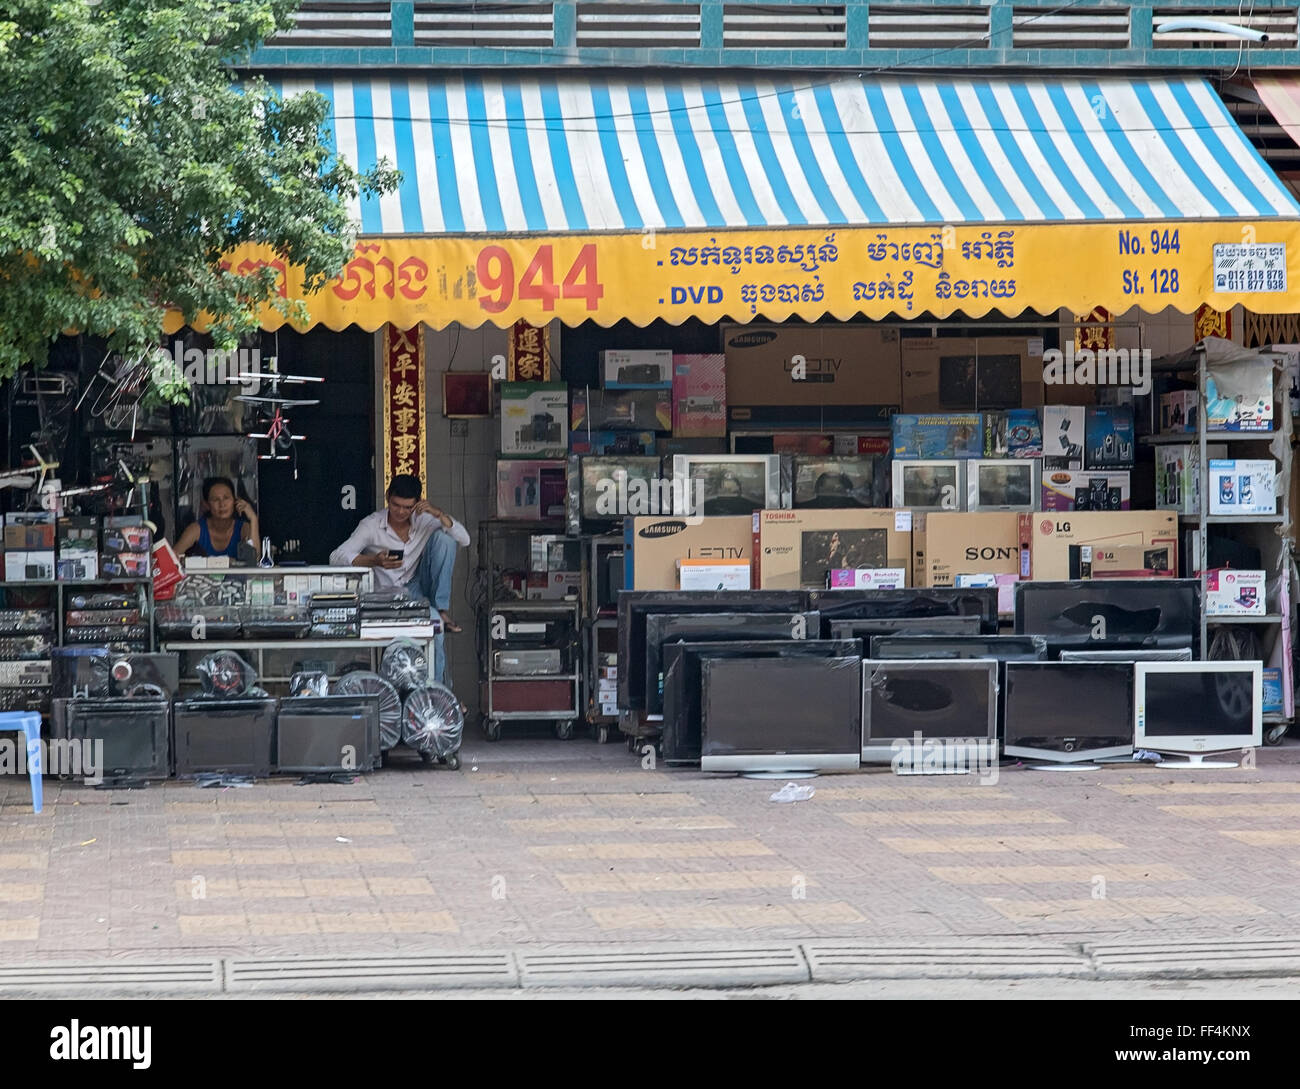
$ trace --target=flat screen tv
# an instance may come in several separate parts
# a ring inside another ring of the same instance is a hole
[[[891,497],[893,507],[924,511],[960,511],[965,509],[966,493],[966,479],[965,462],[960,459],[938,460],[894,460],[892,464],[892,482]]]
[[[584,524],[617,522],[626,516],[670,514],[673,510],[671,479],[662,477],[660,458],[641,456],[581,456],[579,460],[581,518]]]
[[[645,706],[645,672],[642,666],[646,656],[646,617],[658,613],[711,612],[792,613],[808,609],[808,594],[803,591],[770,590],[732,591],[674,591],[624,591],[618,595],[618,658],[620,665],[618,684],[618,706],[624,710],[643,710]]]
[[[875,508],[888,506],[890,485],[886,458],[866,456],[829,456],[795,455],[793,467],[793,507],[807,509]]]
[[[967,497],[966,509],[970,511],[1035,511],[1040,507],[1040,459],[974,459],[966,462]]]
[[[280,702],[276,731],[277,756],[275,769],[283,773],[322,773],[340,771],[365,771],[372,768],[380,754],[380,699],[377,695],[367,696],[330,695],[326,696],[284,698]]]
[[[126,780],[165,779],[170,775],[170,699],[140,699],[114,697],[109,698],[75,698],[68,701],[65,709],[66,737],[72,741],[102,740],[103,745],[99,768],[93,769],[82,765],[83,779]]]
[[[998,664],[995,660],[877,661],[864,661],[862,762],[892,764],[901,770],[918,770],[917,764],[938,747],[944,753],[939,765],[952,764],[951,770],[969,770],[997,759],[997,686]],[[925,751],[926,742],[933,744],[929,753]]]
[[[781,508],[781,456],[776,454],[736,455],[711,454],[681,454],[673,456],[673,476],[677,492],[687,509],[676,509],[674,514],[711,516],[751,514],[755,510]]]
[[[1203,754],[1259,747],[1262,742],[1262,663],[1258,661],[1198,661],[1190,662],[1140,662],[1135,665],[1135,746],[1163,753],[1189,754],[1189,762],[1162,762],[1162,766],[1237,767],[1235,762],[1203,760]]]
[[[982,618],[975,615],[922,618],[856,619],[836,620],[822,626],[829,627],[828,637],[836,639],[860,638],[864,640],[876,635],[908,634],[913,635],[977,635],[982,632]]]
[[[861,659],[855,655],[836,658],[732,659],[707,657],[702,663],[702,771],[783,772],[857,770],[861,732]]]
[[[713,641],[669,643],[664,645],[664,708],[661,739],[663,760],[668,764],[698,764],[701,756],[701,661],[707,658],[862,657],[862,642],[856,639],[804,640]]]
[[[266,777],[274,767],[277,700],[256,698],[233,700],[195,698],[175,702],[173,706],[175,771],[178,778],[191,778],[204,773],[214,773]]]
[[[1193,661],[1190,648],[1172,648],[1174,649],[1139,650],[1061,650],[1058,657],[1060,662],[1120,662],[1135,663],[1141,661]]]
[[[870,590],[816,590],[808,592],[808,608],[821,613],[824,636],[829,634],[829,623],[839,620],[870,619],[928,619],[944,617],[975,616],[981,619],[981,631],[985,634],[996,634],[998,630],[998,589],[994,587],[963,588],[944,587],[940,588],[909,588]]]
[[[1055,582],[1018,582],[1015,587],[1015,627],[1016,633],[1045,635],[1050,645],[1068,649],[1142,649],[1191,648],[1194,658],[1199,652],[1201,589],[1200,579],[1148,579],[1086,580]]]
[[[869,657],[873,659],[908,659],[912,660],[992,658],[1002,661],[1045,661],[1048,656],[1046,640],[1038,636],[930,635],[894,634],[871,636],[869,646]]]
[[[646,618],[646,653],[643,665],[645,674],[646,709],[649,714],[662,713],[663,645],[670,642],[713,640],[724,641],[761,639],[804,639],[816,637],[820,629],[818,614],[806,612],[759,614],[741,612],[727,613],[721,612],[707,613],[676,612],[653,614]]]
[[[1005,668],[1003,753],[1008,756],[1058,763],[1084,763],[1101,758],[1127,756],[1133,751],[1132,715],[1134,696],[1134,668],[1128,663],[1072,662],[1009,662]]]

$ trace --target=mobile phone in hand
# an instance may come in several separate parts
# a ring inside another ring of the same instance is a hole
[[[399,560],[404,559],[404,550],[393,550],[389,549],[387,555],[390,559]]]

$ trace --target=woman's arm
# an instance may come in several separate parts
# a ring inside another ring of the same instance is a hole
[[[184,557],[198,542],[200,531],[199,523],[197,519],[184,529],[175,544],[175,551],[179,557]]]
[[[247,500],[239,500],[236,504],[236,510],[246,521],[243,533],[244,539],[250,542],[256,554],[261,555],[261,542],[259,521],[255,511]]]

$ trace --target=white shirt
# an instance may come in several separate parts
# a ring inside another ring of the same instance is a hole
[[[462,548],[470,545],[470,537],[464,526],[453,518],[451,529],[444,529],[440,519],[423,512],[413,515],[410,522],[410,536],[404,542],[389,524],[386,508],[362,519],[351,536],[330,554],[330,564],[334,566],[351,566],[358,555],[379,553],[391,550],[405,550],[401,567],[389,569],[381,567],[372,568],[375,590],[393,590],[406,586],[414,577],[426,544],[435,532],[447,532]]]

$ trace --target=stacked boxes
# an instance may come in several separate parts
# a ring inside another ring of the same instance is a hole
[[[100,521],[98,517],[68,517],[59,518],[57,524],[57,571],[59,579],[71,581],[90,581],[98,578],[99,571]]]
[[[105,518],[101,542],[100,570],[103,578],[145,578],[151,575],[152,532],[139,516],[112,516]]]
[[[597,701],[600,715],[608,717],[618,717],[617,698],[618,672],[618,653],[600,653],[597,657],[598,670],[597,683]]]
[[[4,515],[5,581],[52,581],[55,577],[55,515],[51,512],[40,511],[36,512],[14,512]]]

